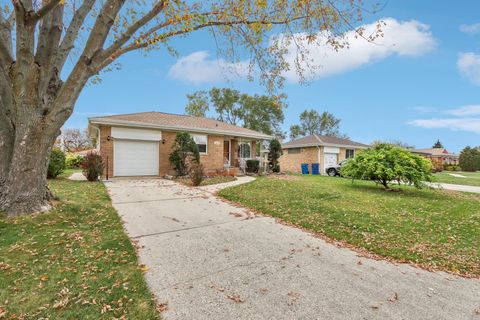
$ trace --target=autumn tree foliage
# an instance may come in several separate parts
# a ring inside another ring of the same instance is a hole
[[[340,132],[340,125],[341,119],[335,117],[332,113],[325,111],[321,113],[314,109],[309,110],[305,110],[299,115],[300,124],[295,124],[290,127],[290,138],[295,139],[299,137],[307,136],[315,134],[321,135],[332,136],[343,138],[348,138],[346,135]]]
[[[250,95],[246,93],[242,93],[237,90],[229,88],[213,88],[208,91],[198,91],[192,94],[187,95],[188,103],[185,108],[185,113],[189,115],[205,117],[208,111],[215,118],[221,121],[235,125],[241,125],[246,128],[272,135],[281,135],[281,130],[280,126],[283,122],[284,118],[283,110],[286,108],[285,95]]]
[[[209,1],[153,0],[45,0],[41,1],[25,0],[2,1],[0,16],[0,210],[12,215],[48,210],[51,197],[46,179],[49,154],[60,129],[73,112],[76,101],[87,83],[100,75],[102,71],[114,70],[118,58],[133,51],[159,49],[176,53],[169,40],[205,30],[215,37],[219,55],[232,62],[249,59],[250,79],[257,79],[271,90],[281,84],[283,69],[296,69],[300,76],[308,65],[307,44],[321,40],[320,45],[329,45],[335,48],[348,46],[341,34],[358,26],[364,9],[362,0],[339,1],[285,0],[213,0]],[[358,35],[370,40],[381,33],[364,35],[362,28],[356,28]],[[295,62],[290,66],[284,57],[294,51]]]

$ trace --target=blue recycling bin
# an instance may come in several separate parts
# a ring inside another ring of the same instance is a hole
[[[312,168],[312,174],[315,175],[319,175],[320,173],[320,168],[319,163],[313,163],[311,164]]]
[[[308,163],[302,163],[301,166],[301,170],[302,174],[309,174],[309,172]]]

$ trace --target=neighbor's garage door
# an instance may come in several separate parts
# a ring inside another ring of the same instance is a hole
[[[333,153],[325,153],[324,156],[324,168],[332,167],[336,165],[338,161],[338,157],[337,154]]]
[[[114,140],[114,176],[138,176],[159,175],[159,142],[155,141],[122,140],[121,140]]]

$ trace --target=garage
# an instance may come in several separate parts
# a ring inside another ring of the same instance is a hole
[[[114,176],[144,176],[159,175],[159,143],[155,141],[118,140],[114,140]]]
[[[326,168],[335,166],[338,162],[338,155],[335,153],[325,153],[324,156],[324,166],[325,170]]]
[[[113,176],[159,176],[159,146],[161,138],[161,132],[156,130],[139,129],[116,127],[112,127],[111,132],[113,140]]]

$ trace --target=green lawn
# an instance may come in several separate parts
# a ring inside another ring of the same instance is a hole
[[[363,181],[352,182],[348,179],[317,176],[288,176],[281,178],[262,177],[251,183],[222,190],[220,196],[245,206],[313,231],[367,250],[376,254],[399,261],[413,262],[432,269],[442,269],[467,275],[480,276],[480,195],[450,192],[430,189],[420,190],[405,186],[398,187],[403,191],[399,192],[387,191],[371,182]]]
[[[454,172],[442,171],[444,172],[435,173],[433,176],[433,181],[436,182],[467,185],[474,186],[480,186],[480,171],[474,172]],[[461,175],[467,178],[459,177],[455,177],[450,174],[456,174]]]
[[[10,219],[0,216],[0,319],[143,319],[158,319],[159,315],[144,280],[141,269],[137,264],[136,252],[123,230],[120,219],[111,205],[109,197],[103,184],[80,181],[71,181],[61,178],[49,181],[51,188],[59,198],[56,209],[48,213]]]

